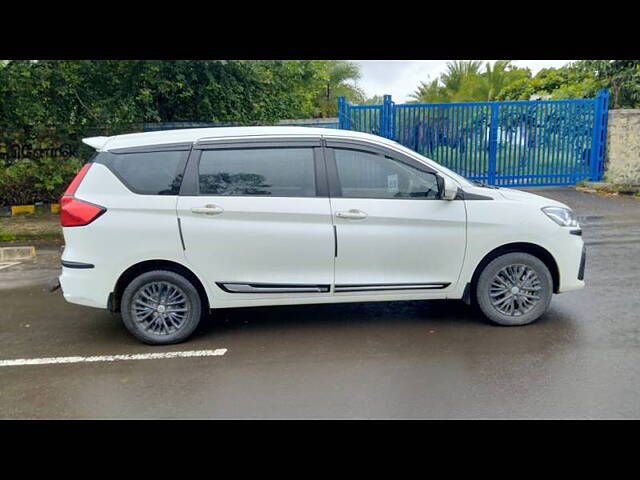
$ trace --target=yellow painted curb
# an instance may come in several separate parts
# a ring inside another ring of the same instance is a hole
[[[23,260],[35,257],[36,251],[34,246],[26,246],[24,247],[4,247],[0,248],[0,261],[4,261]]]
[[[50,205],[51,213],[59,213],[60,211],[60,205],[56,203]]]
[[[16,206],[11,206],[11,209],[12,215],[20,214],[22,213],[31,214],[35,213],[35,205],[18,205]]]

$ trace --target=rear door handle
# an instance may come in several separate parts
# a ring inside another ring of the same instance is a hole
[[[339,218],[356,220],[363,219],[367,218],[368,215],[364,212],[356,209],[350,209],[352,210],[336,212],[336,216]]]
[[[192,213],[208,215],[217,215],[223,213],[224,209],[216,205],[209,204],[202,207],[194,207],[190,209]]]

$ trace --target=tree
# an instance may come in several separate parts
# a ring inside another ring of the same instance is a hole
[[[85,132],[90,125],[104,127],[108,133],[116,133],[127,129],[132,123],[180,121],[237,122],[242,124],[259,123],[272,123],[283,118],[308,117],[319,113],[317,97],[323,89],[328,77],[326,62],[322,61],[73,61],[47,61],[11,61],[0,69],[0,126],[4,131],[22,127],[35,128],[53,127],[72,133]],[[335,73],[331,85],[340,93],[345,87]]]
[[[548,95],[553,99],[580,98],[593,98],[599,89],[609,89],[611,93],[611,108],[640,108],[640,60],[582,60],[556,69],[552,68],[541,70],[535,77],[528,79],[521,79],[511,84],[502,91],[499,98],[506,100],[527,100],[533,95]]]
[[[611,92],[612,108],[640,108],[640,60],[584,60],[576,62],[575,67],[580,71],[594,76],[605,88],[609,88]]]
[[[464,89],[464,84],[468,82],[473,78],[479,75],[482,66],[482,62],[477,60],[471,61],[456,60],[452,62],[447,62],[447,70],[441,75],[440,79],[445,88],[450,92],[458,92]]]
[[[568,65],[558,68],[549,68],[540,70],[535,77],[529,78],[524,77],[515,81],[503,89],[497,98],[501,100],[529,100],[532,95],[547,95],[553,99],[593,97],[602,86],[601,82],[597,82],[595,78],[591,73],[579,69],[572,65]]]
[[[495,100],[504,88],[524,78],[530,78],[530,70],[513,66],[509,60],[496,61],[492,66],[488,61],[482,70],[482,61],[456,61],[447,63],[447,70],[436,79],[426,82],[420,82],[417,89],[411,96],[413,101],[423,103],[438,103],[484,101],[490,101]]]
[[[502,91],[510,85],[523,79],[531,78],[531,71],[527,68],[522,68],[514,67],[509,60],[498,60],[492,65],[487,62],[485,72],[481,75],[480,90],[480,95],[488,101],[495,101]]]
[[[342,60],[326,61],[324,66],[325,68],[325,79],[324,88],[318,97],[319,109],[319,115],[323,117],[333,117],[337,116],[337,98],[341,96],[345,97],[349,103],[362,103],[365,99],[365,94],[356,82],[361,78],[360,67],[355,63]]]
[[[330,76],[329,61],[142,61],[137,60],[93,61],[15,60],[0,62],[0,144],[0,201],[7,202],[56,198],[73,175],[79,160],[88,158],[91,149],[81,144],[81,137],[139,131],[143,122],[201,121],[206,122],[230,122],[242,124],[270,124],[284,118],[305,118],[321,115],[323,105],[318,101],[329,83],[332,96],[343,94],[349,90],[344,78],[359,76],[359,71],[345,71],[344,65],[335,65]],[[62,143],[73,145],[73,158],[58,159],[25,157],[11,152],[30,150],[27,145],[58,145]]]
[[[420,82],[416,91],[409,96],[413,99],[410,103],[445,103],[450,101],[446,88],[440,84],[440,80],[438,78],[425,82]]]
[[[382,104],[384,99],[382,95],[373,95],[372,97],[368,97],[364,99],[361,103],[361,104],[370,105],[377,105]]]

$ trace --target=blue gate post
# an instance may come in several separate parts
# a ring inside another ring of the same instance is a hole
[[[394,135],[393,108],[393,104],[391,95],[384,95],[380,121],[380,135],[386,138],[393,139]]]
[[[595,113],[593,131],[593,136],[590,160],[590,177],[591,181],[596,181],[601,180],[604,172],[604,160],[606,144],[606,135],[607,129],[609,92],[606,90],[600,90],[595,100]]]
[[[491,115],[489,135],[489,147],[487,179],[487,183],[491,185],[495,185],[496,179],[497,142],[498,123],[499,115],[499,104],[494,101],[491,105]]]
[[[347,116],[347,108],[346,99],[343,95],[338,98],[338,120],[339,118],[338,127],[340,129],[349,129],[348,121]]]

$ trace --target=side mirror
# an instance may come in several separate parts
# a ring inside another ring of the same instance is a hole
[[[446,200],[454,200],[457,195],[458,191],[458,185],[452,180],[447,177],[440,177],[441,180],[440,184],[441,192],[441,199]]]

